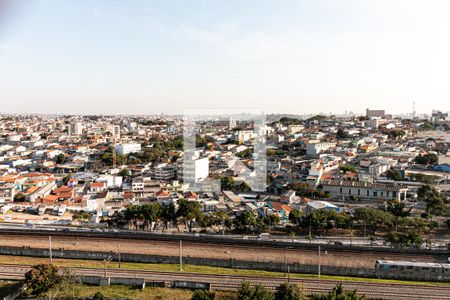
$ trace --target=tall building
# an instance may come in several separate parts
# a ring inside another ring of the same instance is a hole
[[[111,125],[110,130],[114,138],[119,139],[120,139],[121,134],[121,130],[119,125]]]
[[[385,116],[385,110],[374,110],[366,109],[366,117],[371,118],[369,117],[373,117],[384,118]]]
[[[71,136],[82,135],[83,133],[83,127],[81,123],[77,122],[69,125],[68,130],[68,134]]]

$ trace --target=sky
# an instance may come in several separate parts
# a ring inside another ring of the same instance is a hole
[[[382,0],[134,0],[0,0],[0,113],[143,114],[168,113],[182,113],[184,109],[209,108],[260,109],[268,113],[341,113],[345,111],[364,112],[366,108],[383,109],[391,113],[411,113],[413,101],[417,112],[430,113],[432,109],[450,111],[450,1]]]

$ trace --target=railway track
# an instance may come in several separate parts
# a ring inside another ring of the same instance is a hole
[[[269,249],[287,249],[309,251],[316,251],[318,245],[306,243],[294,243],[282,241],[275,243],[271,243],[271,241],[243,240],[239,239],[212,237],[203,237],[163,234],[158,234],[150,232],[121,232],[87,232],[58,230],[52,231],[39,231],[34,229],[25,231],[24,230],[4,229],[0,229],[0,235],[12,235],[21,236],[25,233],[29,236],[41,236],[46,237],[50,235],[55,236],[75,237],[84,238],[96,238],[112,240],[141,240],[150,241],[173,242],[177,243],[182,239],[184,243],[201,244],[221,245],[219,246],[227,245],[239,247],[253,247]],[[330,244],[319,244],[323,249],[337,252],[361,254],[368,253],[387,253],[391,254],[396,253],[400,255],[411,254],[417,255],[440,256],[448,256],[450,252],[445,250],[429,252],[423,250],[407,249],[398,250],[394,248],[372,247],[369,251],[367,247],[355,246],[337,246]]]
[[[144,270],[118,269],[107,269],[107,277],[114,277],[142,278],[150,282],[161,282],[170,283],[176,280],[202,282],[206,282],[211,284],[212,289],[229,290],[236,290],[243,281],[247,281],[254,285],[259,284],[263,285],[273,290],[282,283],[288,281],[292,283],[300,284],[304,289],[306,293],[321,293],[329,291],[338,284],[342,284],[345,289],[352,290],[356,289],[360,293],[365,295],[369,298],[376,299],[435,299],[450,300],[450,285],[412,284],[385,283],[371,282],[330,280],[326,279],[293,278],[279,277],[251,276],[195,273],[150,271]],[[4,279],[19,279],[23,278],[25,272],[30,269],[30,265],[0,264],[0,277]],[[104,276],[104,270],[102,269],[69,267],[68,269],[75,275],[84,276]]]
[[[416,254],[389,252],[369,252],[366,250],[359,250],[358,248],[350,249],[344,248],[346,249],[325,249],[324,252],[327,251],[336,255],[340,254],[348,256],[355,255],[359,257],[372,257],[374,261],[378,259],[397,260],[416,260],[432,262],[446,262],[447,258],[447,255],[432,254]],[[186,241],[182,244],[186,247],[205,247],[205,245],[212,248],[223,249],[223,248],[248,251],[250,249],[260,251],[280,251],[297,255],[302,253],[315,254],[317,253],[317,249],[305,248],[300,248],[292,246],[276,247],[265,245],[261,245],[257,247],[254,245],[243,245],[236,243],[227,242],[228,243]],[[88,240],[92,242],[105,243],[109,243],[113,242],[124,245],[128,239],[115,237],[83,236],[69,236],[57,235],[53,241],[56,242],[58,239],[70,242]],[[179,241],[167,240],[156,240],[142,238],[132,242],[137,243],[152,243],[152,245],[159,244],[168,244],[178,248]],[[4,233],[1,229],[0,231],[0,236],[4,234],[13,237],[23,238],[23,234]],[[54,234],[45,234],[37,235],[35,234],[28,238],[38,237],[44,239],[46,243],[48,236]],[[86,250],[94,250],[90,249],[86,248]]]

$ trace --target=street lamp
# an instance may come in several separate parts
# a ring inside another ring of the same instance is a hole
[[[103,260],[104,264],[104,277],[107,278],[107,264],[112,260],[112,256],[107,257],[109,258]]]

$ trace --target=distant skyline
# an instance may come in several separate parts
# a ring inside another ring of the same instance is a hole
[[[449,82],[450,58],[450,1],[442,0],[342,0],[338,1],[312,0],[137,0],[131,1],[109,0],[50,0],[14,1],[0,0],[0,113],[143,114],[181,114],[184,109],[226,107],[235,109],[256,108],[272,113],[306,114],[310,113],[351,111],[363,114],[366,108],[385,109],[388,114],[411,113],[414,100],[417,113],[430,113],[434,109],[450,111],[450,86]]]

